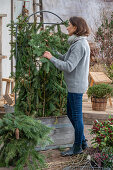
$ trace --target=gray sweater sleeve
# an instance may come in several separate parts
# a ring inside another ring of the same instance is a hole
[[[62,71],[68,72],[69,73],[73,71],[78,64],[81,59],[83,56],[83,51],[82,47],[75,45],[77,46],[74,45],[71,49],[71,51],[69,57],[66,61],[62,61],[54,57],[53,56],[50,60],[55,66],[57,68]]]
[[[64,58],[66,54],[63,55],[57,51],[58,56],[59,54],[59,59],[63,61],[64,61]]]

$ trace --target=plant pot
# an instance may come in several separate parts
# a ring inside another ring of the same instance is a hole
[[[44,149],[44,150],[49,149],[53,149],[61,147],[71,147],[73,143],[74,139],[74,129],[70,121],[66,115],[62,115],[64,116],[53,117],[55,116],[49,117],[42,117],[38,118],[42,123],[54,129],[52,131],[50,135],[50,136],[52,139],[53,140],[53,144],[51,144]],[[42,148],[36,148],[39,150]]]
[[[91,97],[92,106],[92,110],[101,111],[105,111],[106,109],[107,102],[107,98],[101,98]]]

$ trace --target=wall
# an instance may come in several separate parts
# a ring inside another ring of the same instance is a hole
[[[7,56],[7,59],[3,59],[2,62],[2,73],[3,77],[8,77],[10,75],[10,71],[11,65],[9,60],[10,52],[10,44],[9,46],[10,39],[9,32],[7,26],[7,25],[10,21],[10,8],[11,10],[10,4],[10,0],[6,0],[2,1],[0,0],[0,14],[7,14],[7,17],[3,17],[2,20],[2,54]],[[6,89],[4,88],[5,84],[3,84],[3,89]],[[4,90],[3,91],[4,94]]]
[[[60,16],[63,20],[65,20],[69,19],[70,16],[75,16],[73,15],[80,16],[86,19],[89,26],[90,26],[92,33],[90,37],[90,40],[93,40],[93,34],[96,30],[97,28],[100,24],[101,18],[101,14],[104,8],[106,9],[106,13],[108,11],[113,11],[113,1],[105,2],[104,0],[42,0],[43,2],[43,10],[48,10],[55,13]],[[3,33],[2,37],[3,43],[2,52],[3,50],[3,55],[7,55],[7,59],[4,59],[2,68],[3,70],[3,77],[7,77],[10,75],[11,67],[11,63],[9,59],[10,55],[10,46],[9,44],[11,37],[9,34],[9,31],[7,27],[6,26],[9,22],[10,24],[11,16],[11,0],[0,0],[0,14],[7,14],[7,18],[3,18]],[[23,2],[19,0],[14,0],[14,20],[16,23],[17,19],[16,20],[17,16],[22,12],[22,8]],[[54,16],[50,14],[44,13],[44,21],[51,22],[59,22],[59,20]],[[27,5],[29,12],[29,14],[32,14],[33,8],[33,0],[30,0],[30,1]],[[3,93],[5,90],[5,84],[3,84]],[[66,28],[64,28],[63,29],[66,33]],[[36,7],[37,9],[38,12],[38,7]],[[38,0],[36,1],[38,4]]]
[[[101,23],[101,16],[104,9],[105,9],[106,13],[108,11],[113,11],[113,1],[108,3],[103,0],[66,0],[68,1],[62,0],[51,0],[51,2],[50,4],[50,0],[43,0],[43,8],[45,9],[53,12],[60,16],[63,20],[67,20],[68,19],[72,16],[79,16],[84,18],[87,22],[91,30],[92,34],[90,37],[91,41],[93,37],[93,33],[97,30],[97,28]],[[49,22],[51,20],[52,22],[57,21],[58,21],[54,16],[46,15],[44,15],[45,20]]]

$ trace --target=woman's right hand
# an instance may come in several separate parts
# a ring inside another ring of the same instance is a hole
[[[43,56],[44,57],[50,60],[53,56],[52,55],[50,52],[46,51],[45,52]]]

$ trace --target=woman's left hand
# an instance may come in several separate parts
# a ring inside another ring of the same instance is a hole
[[[50,52],[46,51],[45,52],[43,56],[44,57],[50,60],[53,56],[52,55]]]

